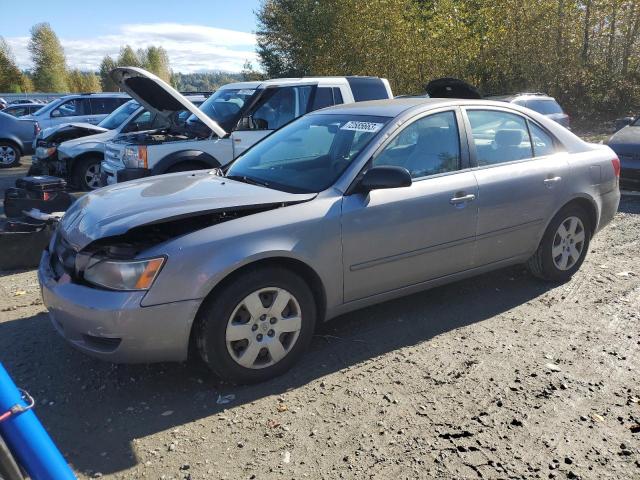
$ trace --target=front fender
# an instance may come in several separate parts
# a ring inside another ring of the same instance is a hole
[[[221,164],[211,155],[205,152],[197,150],[184,150],[182,151],[173,152],[161,159],[152,169],[152,175],[157,175],[165,173],[169,168],[179,163],[187,161],[196,162],[200,162],[205,164],[212,168],[218,168]]]

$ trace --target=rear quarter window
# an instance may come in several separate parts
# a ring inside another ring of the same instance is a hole
[[[362,101],[384,99],[389,98],[388,93],[382,80],[378,78],[360,77],[346,77],[349,84],[356,102]]]

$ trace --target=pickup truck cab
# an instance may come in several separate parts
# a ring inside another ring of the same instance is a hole
[[[274,130],[311,111],[334,105],[361,101],[393,98],[388,81],[377,77],[309,77],[233,83],[222,87],[197,108],[170,86],[154,75],[139,68],[122,67],[113,70],[111,76],[117,84],[150,111],[168,119],[169,127],[115,138],[105,145],[105,159],[101,166],[106,183],[110,184],[158,174],[201,169],[223,167]],[[174,125],[170,120],[171,116],[178,110],[189,110],[192,114],[184,125]]]

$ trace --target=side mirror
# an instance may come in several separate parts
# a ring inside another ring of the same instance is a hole
[[[372,190],[406,187],[411,186],[412,182],[411,176],[408,170],[402,167],[394,166],[377,166],[369,169],[364,175],[360,181],[357,191],[367,193]]]

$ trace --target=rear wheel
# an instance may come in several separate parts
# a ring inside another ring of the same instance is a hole
[[[253,383],[263,381],[281,374],[293,366],[310,343],[314,331],[316,316],[316,306],[310,290],[303,279],[291,271],[276,266],[247,271],[216,292],[208,299],[199,312],[195,327],[196,342],[200,356],[214,373],[226,380],[238,383]]]
[[[569,206],[562,209],[551,221],[535,254],[529,259],[527,266],[533,275],[547,281],[561,282],[569,280],[580,267],[586,256],[591,238],[591,227],[589,217],[583,209],[577,206]]]
[[[101,159],[97,157],[88,157],[76,161],[76,165],[73,168],[73,183],[80,189],[84,191],[90,191],[102,187],[101,170]]]
[[[20,161],[20,151],[13,143],[2,141],[0,141],[0,168],[8,168],[13,167],[18,165]]]

